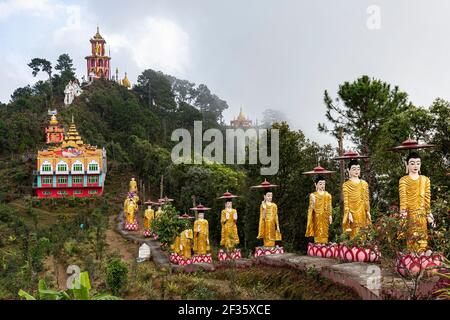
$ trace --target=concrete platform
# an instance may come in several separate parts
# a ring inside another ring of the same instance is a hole
[[[358,262],[350,263],[344,263],[337,259],[332,259],[299,255],[290,253],[285,254],[270,255],[254,258],[256,264],[260,264],[275,267],[286,267],[306,271],[313,269],[318,272],[321,276],[339,284],[352,288],[362,299],[369,300],[397,299],[404,300],[410,298],[414,284],[411,280],[407,280],[401,277],[392,270],[381,269],[380,264]],[[439,278],[434,276],[433,278],[425,278],[420,281],[417,291],[418,298],[427,296],[434,291],[434,287]]]

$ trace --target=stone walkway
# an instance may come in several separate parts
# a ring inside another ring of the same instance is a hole
[[[182,266],[170,263],[168,255],[161,250],[159,241],[146,239],[140,232],[130,232],[122,229],[123,223],[123,214],[119,214],[116,231],[125,238],[139,244],[145,243],[150,246],[152,260],[159,269],[169,271],[191,273],[203,270],[211,272],[221,268],[246,268],[256,265],[291,268],[308,272],[313,272],[336,283],[342,284],[355,290],[362,299],[369,300],[398,299],[408,299],[409,295],[408,288],[413,288],[413,283],[402,278],[393,271],[382,269],[376,264],[358,262],[350,263],[344,263],[338,259],[334,259],[306,256],[290,253],[268,255],[250,259],[241,259],[233,261],[215,261],[211,264],[205,263],[198,263]],[[427,297],[432,291],[439,277],[435,276],[421,281],[417,291],[419,296]]]

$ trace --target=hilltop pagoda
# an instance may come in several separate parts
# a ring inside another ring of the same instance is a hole
[[[110,72],[110,63],[111,57],[107,56],[105,52],[105,46],[106,42],[99,32],[99,28],[97,26],[97,31],[93,38],[90,39],[91,45],[91,55],[84,57],[87,61],[87,74],[89,81],[100,78],[110,79]]]
[[[47,150],[38,151],[35,175],[35,181],[33,185],[38,198],[43,198],[47,197],[56,198],[67,196],[85,197],[92,196],[100,196],[103,192],[107,169],[106,162],[106,150],[95,147],[84,143],[76,128],[73,118],[66,136],[62,142],[55,146],[50,146]],[[51,121],[57,118],[54,114]]]
[[[235,129],[242,128],[244,129],[253,128],[253,126],[252,121],[245,116],[241,106],[240,111],[240,112],[237,118],[235,118],[231,121],[230,122],[230,126]]]

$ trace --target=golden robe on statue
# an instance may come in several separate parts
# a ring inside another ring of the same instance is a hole
[[[134,223],[135,217],[135,213],[138,209],[137,203],[136,205],[134,202],[135,201],[130,201],[127,207],[126,216],[127,223],[131,224]]]
[[[275,247],[275,241],[281,241],[282,239],[281,233],[279,230],[279,225],[277,205],[274,203],[269,204],[265,203],[260,205],[260,214],[259,227],[257,239],[263,239],[265,247]]]
[[[366,181],[362,180],[355,182],[351,180],[347,180],[343,185],[344,208],[343,225],[342,223],[343,232],[349,232],[350,228],[350,239],[352,239],[358,234],[360,229],[368,226],[371,222],[367,215],[370,211],[369,196],[368,184]],[[353,219],[352,224],[349,219],[349,213],[351,212]]]
[[[172,252],[179,254],[180,254],[181,250],[180,249],[180,236],[177,236],[175,239],[174,243],[170,246]]]
[[[405,176],[400,179],[399,184],[400,207],[400,211],[405,210],[407,211],[407,229],[406,233],[407,243],[407,248],[412,251],[421,252],[426,250],[427,246],[428,231],[427,222],[427,216],[430,212],[430,180],[428,177],[420,175],[418,179],[414,180],[409,176]]]
[[[154,218],[154,210],[150,208],[145,210],[144,217],[143,221],[144,229],[148,230],[151,228],[152,222]]]
[[[137,193],[138,189],[137,191],[137,182],[135,180],[131,180],[129,184],[129,192],[133,192]]]
[[[202,255],[206,254],[210,250],[209,239],[209,232],[208,221],[205,219],[197,219],[194,223],[194,245],[193,249],[195,254]]]
[[[322,194],[315,192],[310,195],[309,205],[307,217],[307,224],[305,236],[308,237],[314,237],[314,242],[322,244],[328,243],[329,229],[329,224],[330,216],[332,213],[332,197],[328,192],[324,191]],[[315,201],[313,205],[312,196],[314,195]]]
[[[221,223],[222,227],[221,232],[221,240],[220,245],[221,245],[228,249],[233,249],[239,242],[238,232],[235,217],[237,220],[237,213],[236,209],[232,209],[229,213],[226,209],[223,209],[221,213]],[[226,216],[228,212],[228,217]]]
[[[171,247],[174,252],[179,254],[180,255],[185,259],[187,259],[191,258],[192,252],[191,253],[192,247],[193,232],[192,229],[187,229],[183,231],[182,231],[179,236],[177,236],[174,243]]]

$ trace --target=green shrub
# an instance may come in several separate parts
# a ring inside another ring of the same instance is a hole
[[[114,295],[117,295],[124,290],[128,282],[128,268],[125,263],[118,259],[114,259],[109,262],[107,266],[106,277],[106,283],[108,287]]]

